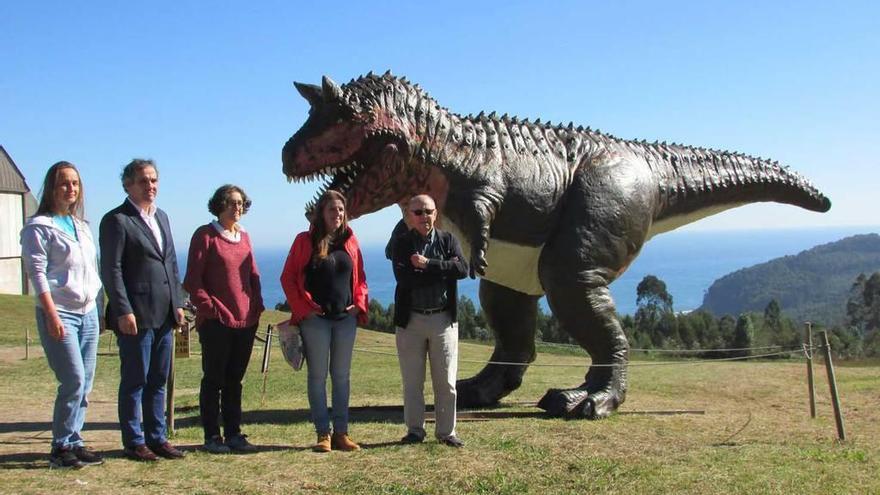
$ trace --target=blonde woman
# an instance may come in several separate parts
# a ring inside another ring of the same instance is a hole
[[[83,218],[84,205],[82,184],[78,170],[70,162],[62,161],[51,166],[44,178],[41,199],[36,214],[28,220],[21,232],[22,253],[26,269],[36,294],[36,320],[40,338],[48,363],[59,383],[54,405],[52,427],[52,446],[49,465],[57,468],[75,468],[104,463],[100,456],[85,447],[82,430],[94,377],[99,333],[98,298],[102,288],[97,266],[97,250],[89,227]]]

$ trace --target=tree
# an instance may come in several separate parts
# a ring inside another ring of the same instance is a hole
[[[751,319],[748,314],[741,314],[737,320],[732,342],[732,348],[743,349],[738,351],[732,351],[732,356],[749,356],[752,352],[747,348],[752,347],[754,338],[754,328]]]
[[[653,347],[666,347],[669,343],[676,347],[679,341],[672,305],[672,297],[667,291],[665,282],[653,275],[646,275],[637,286],[637,309],[635,317],[636,332],[650,336]]]
[[[393,305],[390,305],[387,309],[380,304],[377,300],[373,299],[369,301],[368,314],[368,321],[365,328],[393,334],[395,330],[393,319]]]
[[[673,298],[668,292],[665,282],[653,275],[646,275],[637,286],[637,300],[636,302],[638,307],[647,307],[662,312],[673,312]]]
[[[459,337],[465,339],[488,340],[489,333],[486,329],[486,324],[481,311],[478,312],[473,302],[465,296],[460,296],[458,303],[458,315]]]
[[[864,355],[871,357],[880,356],[880,272],[875,272],[870,277],[860,274],[853,284],[847,304],[847,313],[849,326],[861,337]]]

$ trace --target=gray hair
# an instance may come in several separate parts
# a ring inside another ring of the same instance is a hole
[[[131,184],[138,173],[146,168],[151,167],[155,170],[158,176],[159,171],[154,161],[150,159],[145,159],[135,158],[125,166],[121,174],[121,179],[123,187]]]

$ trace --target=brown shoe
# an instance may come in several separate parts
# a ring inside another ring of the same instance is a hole
[[[360,450],[361,448],[358,444],[353,441],[346,433],[336,433],[334,432],[332,436],[332,448],[338,450],[347,452]]]
[[[134,447],[124,447],[123,452],[124,456],[135,461],[146,462],[157,462],[159,459],[153,451],[145,445],[141,444]]]
[[[186,453],[176,448],[169,442],[166,442],[160,445],[150,446],[149,448],[157,455],[163,457],[167,459],[180,459],[185,457]]]
[[[317,443],[311,448],[315,452],[322,452],[322,453],[331,451],[331,438],[329,433],[325,433],[323,434],[318,434],[317,439]]]

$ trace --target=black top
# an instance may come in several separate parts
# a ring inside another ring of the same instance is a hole
[[[420,244],[424,244],[424,240],[417,231],[412,230],[403,235],[396,236],[391,250],[394,274],[396,279],[394,325],[405,328],[408,324],[412,307],[413,291],[440,283],[444,284],[447,302],[445,308],[453,322],[457,321],[457,280],[467,277],[468,267],[458,242],[452,234],[434,228],[435,246],[424,270],[417,270],[412,265],[410,259]]]
[[[327,257],[315,263],[309,263],[306,269],[305,288],[311,294],[313,299],[322,309],[324,313],[323,317],[330,319],[336,319],[345,315],[345,309],[352,304],[352,278],[353,263],[351,257],[344,249],[344,243],[339,243],[330,246],[330,250]]]
[[[445,281],[441,278],[437,278],[435,282],[431,284],[419,285],[411,288],[411,308],[417,310],[434,310],[446,308],[447,302],[447,290]],[[443,253],[436,234],[436,230],[432,230],[427,237],[423,237],[419,234],[411,236],[413,240],[413,247],[415,252],[429,259],[443,259]],[[416,268],[416,272],[423,271]]]

